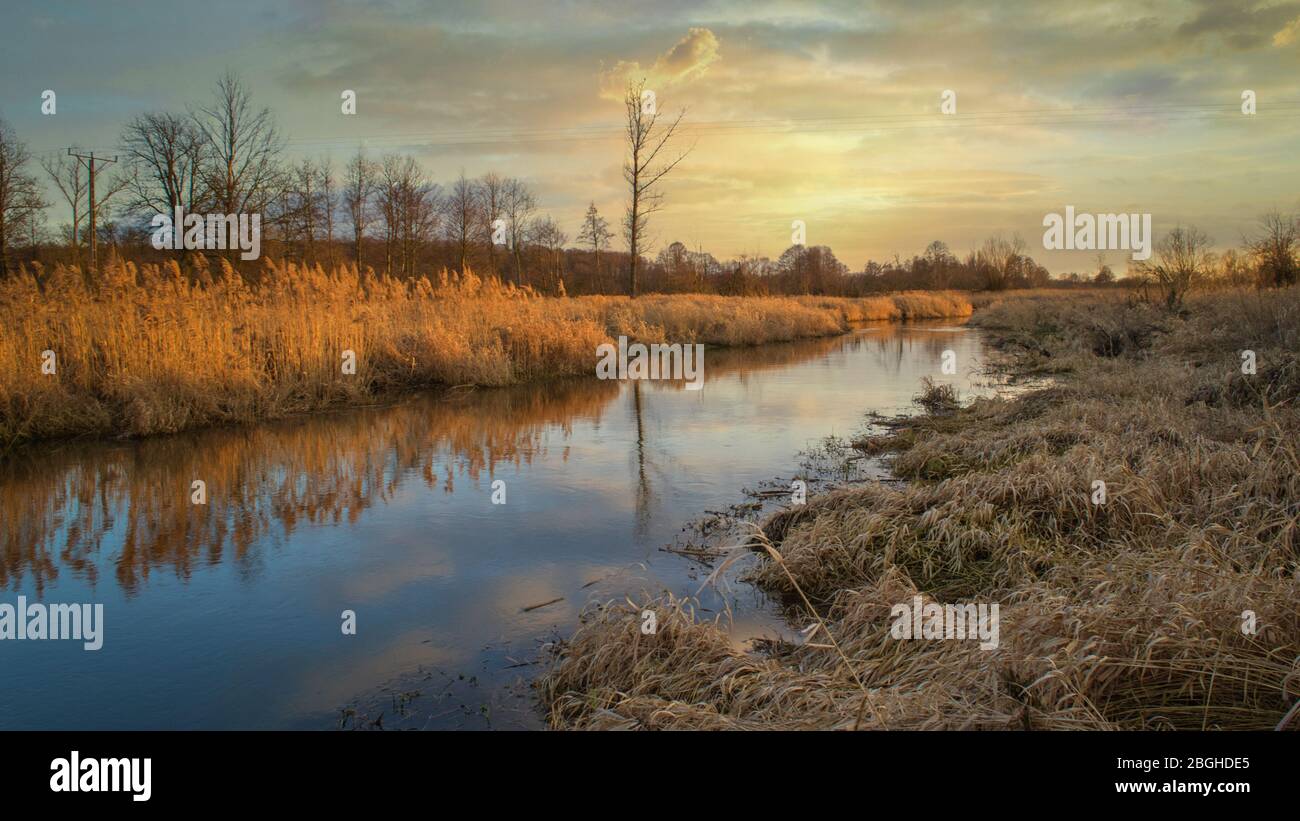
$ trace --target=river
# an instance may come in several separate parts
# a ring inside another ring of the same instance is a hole
[[[923,376],[975,393],[985,350],[978,332],[947,323],[869,324],[838,338],[706,352],[704,390],[690,391],[675,383],[568,380],[503,389],[430,391],[382,406],[135,441],[38,444],[0,464],[0,602],[103,603],[103,647],[91,652],[80,641],[0,640],[0,729],[347,728],[503,729],[545,726],[531,688],[546,643],[573,631],[584,603],[649,592],[697,593],[708,569],[663,547],[682,543],[689,523],[747,500],[743,489],[788,486],[803,453],[829,436],[848,436],[861,429],[865,412],[908,413]],[[782,622],[759,592],[733,583],[725,593],[706,588],[702,608],[732,607],[736,640],[781,633]],[[943,352],[955,352],[956,375],[941,374]],[[192,504],[193,481],[205,482],[206,504]],[[355,615],[355,635],[344,634],[344,610]]]

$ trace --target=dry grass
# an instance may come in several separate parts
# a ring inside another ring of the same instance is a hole
[[[982,400],[955,413],[919,417],[886,442],[862,442],[863,449],[893,451],[895,472],[913,481],[902,487],[874,485],[829,494],[769,519],[750,545],[762,551],[749,578],[788,607],[796,626],[813,624],[804,596],[825,622],[839,649],[819,639],[758,654],[738,649],[722,624],[697,621],[684,602],[669,599],[607,606],[592,613],[542,685],[553,726],[578,728],[1273,729],[1300,698],[1300,387],[1293,353],[1300,338],[1300,289],[1265,294],[1229,293],[1194,298],[1180,317],[1106,296],[1003,302],[975,316],[1012,355],[1012,368],[1061,373],[1057,384],[1011,399]],[[917,595],[939,603],[1000,603],[1001,644],[989,651],[973,641],[902,641],[890,637],[890,608]],[[660,634],[642,637],[637,628],[643,606],[659,611]],[[1242,377],[1239,350],[1256,351],[1260,373]],[[1107,482],[1107,504],[1092,505],[1092,481]],[[1246,609],[1256,613],[1258,633],[1241,630]],[[1125,342],[1117,349],[1097,343],[1102,333]]]
[[[894,316],[964,315],[970,312],[962,297],[909,295],[873,300],[652,296],[634,300],[616,297],[553,298],[484,281],[470,273],[404,282],[346,268],[331,271],[268,267],[254,283],[196,257],[187,268],[113,262],[92,286],[74,269],[22,271],[0,284],[0,448],[24,441],[81,434],[142,435],[173,432],[214,423],[243,422],[370,400],[392,389],[436,384],[498,386],[552,377],[594,373],[597,345],[620,335],[647,342],[697,342],[719,346],[746,345],[840,334],[866,310],[865,303],[893,306]],[[342,355],[347,349],[356,353],[356,375],[342,374]],[[56,375],[41,373],[43,350],[57,354]]]
[[[964,318],[972,313],[971,302],[966,295],[950,292],[923,292],[911,291],[885,296],[856,298],[822,297],[805,296],[795,298],[800,304],[814,308],[840,312],[844,320],[850,322],[877,321],[899,321],[929,319]]]

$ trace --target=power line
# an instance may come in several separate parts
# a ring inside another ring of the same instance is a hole
[[[705,137],[741,134],[764,136],[788,134],[865,133],[947,129],[1012,127],[1091,126],[1121,123],[1156,116],[1167,121],[1191,121],[1215,115],[1239,116],[1236,103],[1156,103],[1128,106],[1084,106],[1065,109],[1016,109],[958,114],[899,114],[718,120],[682,123],[679,133],[683,136]],[[552,127],[489,127],[378,134],[315,136],[287,139],[285,145],[301,149],[351,146],[361,142],[401,143],[412,142],[427,147],[462,147],[478,145],[521,145],[622,139],[624,128],[609,123],[578,126]],[[1300,101],[1284,100],[1270,103],[1267,109],[1252,116],[1268,119],[1290,119],[1300,115]]]
[[[119,161],[116,155],[109,159],[101,157],[97,158],[92,150],[87,154],[76,153],[70,146],[67,150],[68,155],[77,158],[79,162],[87,166],[89,175],[88,195],[89,203],[90,257],[89,270],[93,272],[97,270],[97,248],[96,217],[97,205],[95,195],[95,181],[98,170],[97,163],[111,164]],[[75,235],[75,224],[73,228]]]

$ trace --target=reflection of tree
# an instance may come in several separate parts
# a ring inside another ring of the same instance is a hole
[[[637,484],[635,507],[635,533],[638,541],[643,540],[648,532],[652,497],[646,469],[645,439],[643,417],[643,408],[640,381],[635,381],[632,385],[631,394],[635,417],[636,436]]]
[[[935,370],[939,368],[943,352],[955,345],[957,338],[953,333],[944,331],[926,332],[924,326],[889,324],[873,329],[870,335],[861,338],[869,339],[876,352],[875,361],[884,372],[895,375],[901,373],[904,360],[933,363]],[[918,348],[925,353],[918,358],[914,353]],[[945,325],[949,323],[935,323]]]
[[[197,566],[235,560],[242,572],[253,572],[260,561],[252,554],[277,523],[286,538],[302,523],[356,522],[365,510],[392,497],[403,483],[420,476],[428,488],[449,487],[452,475],[464,475],[475,481],[504,464],[526,465],[545,453],[544,431],[557,427],[566,437],[577,420],[599,420],[604,406],[619,394],[616,383],[571,379],[522,387],[423,397],[393,407],[366,409],[240,429],[223,429],[146,440],[126,446],[101,444],[53,446],[54,453],[29,452],[6,463],[0,483],[0,587],[18,587],[29,572],[38,595],[62,570],[96,583],[100,548],[111,531],[122,543],[113,560],[116,579],[131,593],[157,568],[167,567],[184,579]],[[190,505],[190,485],[196,478],[207,482],[208,505]]]

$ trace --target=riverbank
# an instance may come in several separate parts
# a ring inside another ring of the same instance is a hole
[[[1115,294],[1000,301],[971,318],[1004,353],[1004,366],[1014,377],[1049,376],[1053,383],[1009,398],[984,399],[960,409],[931,395],[927,413],[855,443],[862,453],[885,456],[905,485],[872,484],[827,494],[767,519],[747,546],[758,554],[747,578],[782,603],[807,640],[750,653],[737,648],[725,624],[698,618],[689,601],[662,598],[593,609],[540,685],[550,724],[558,728],[823,729],[1267,729],[1300,723],[1293,710],[1300,694],[1300,454],[1300,359],[1300,288],[1262,293],[1226,293],[1193,298],[1178,315]],[[894,638],[893,613],[919,596],[925,604],[999,605],[998,646],[985,649],[978,640]],[[640,631],[646,609],[656,611],[656,633]],[[1243,351],[1253,351],[1257,372],[1243,375]]]
[[[341,268],[332,271],[269,266],[254,284],[196,259],[183,273],[180,267],[113,262],[92,286],[76,270],[21,271],[0,285],[0,450],[28,441],[81,435],[144,436],[224,423],[242,423],[334,407],[369,403],[395,390],[434,385],[501,386],[554,377],[594,373],[597,346],[621,335],[637,341],[739,346],[836,335],[860,320],[965,317],[972,310],[963,295],[940,293],[902,294],[862,299],[672,295],[639,297],[544,297],[468,274],[402,281]],[[354,371],[344,369],[354,353]]]

